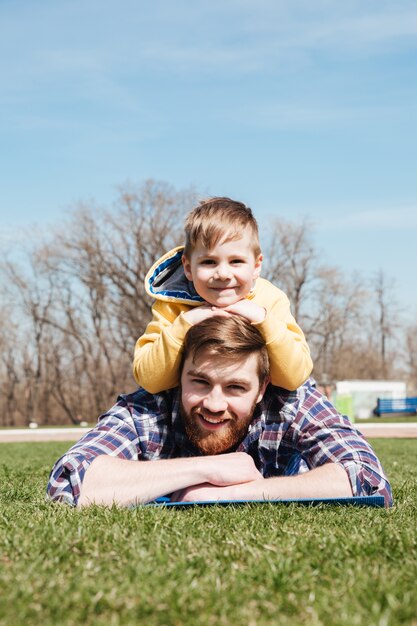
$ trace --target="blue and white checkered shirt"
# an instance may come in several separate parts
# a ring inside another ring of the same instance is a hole
[[[289,469],[297,458],[302,461],[304,468],[311,469],[329,462],[341,464],[347,472],[354,496],[384,495],[386,507],[392,504],[391,488],[380,463],[370,445],[345,416],[339,414],[327,399],[319,393],[312,378],[310,379],[296,391],[291,392],[269,385],[263,399],[257,406],[246,436],[236,450],[251,454],[258,469],[265,478],[292,474]],[[136,392],[120,396],[112,409],[100,417],[97,426],[78,441],[55,465],[51,473],[47,489],[48,497],[76,506],[85,472],[92,461],[98,456],[104,454],[135,461],[151,461],[162,459],[197,456],[201,453],[188,440],[179,411],[179,390],[175,389],[153,395],[140,388]]]

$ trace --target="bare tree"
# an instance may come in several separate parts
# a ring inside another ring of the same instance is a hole
[[[407,373],[409,393],[415,395],[417,394],[417,324],[407,326],[406,331],[405,358],[407,369]]]
[[[148,181],[138,189],[126,184],[121,190],[112,211],[82,204],[72,211],[67,223],[60,225],[48,240],[27,251],[25,266],[9,261],[5,266],[10,289],[29,331],[29,339],[20,343],[20,362],[12,365],[20,376],[25,389],[19,405],[27,418],[42,422],[52,418],[56,421],[89,419],[101,412],[122,389],[128,391],[134,384],[131,369],[134,345],[150,318],[150,298],[145,294],[144,277],[150,266],[161,254],[182,241],[182,218],[195,202],[194,190],[177,191],[165,183]],[[3,359],[5,376],[11,391],[12,361],[5,362],[6,350]]]
[[[24,396],[26,403],[26,423],[33,419],[43,422],[43,398],[45,390],[43,385],[44,375],[44,349],[47,338],[46,316],[49,308],[54,298],[54,292],[53,283],[50,276],[46,276],[39,271],[39,265],[36,256],[33,252],[28,254],[26,270],[7,260],[3,266],[14,291],[14,296],[18,302],[21,313],[29,323],[28,333],[32,339],[24,346],[20,372],[25,387]]]
[[[399,342],[396,336],[396,332],[399,327],[399,307],[395,299],[394,290],[394,281],[390,278],[381,270],[376,275],[373,282],[373,291],[375,299],[375,311],[373,317],[375,321],[376,340],[378,344],[379,360],[379,376],[383,378],[394,375],[396,356],[399,352]],[[389,351],[390,343],[395,347]]]
[[[287,222],[279,219],[270,220],[266,242],[264,248],[265,256],[264,273],[265,277],[279,286],[289,297],[295,319],[301,318],[316,278],[317,264],[317,252],[312,241],[312,223],[306,220],[296,223]]]
[[[138,187],[128,184],[121,186],[112,209],[82,203],[71,211],[66,222],[57,226],[53,232],[26,249],[24,262],[7,259],[2,268],[6,286],[0,311],[0,382],[3,392],[0,403],[2,424],[8,425],[27,422],[33,418],[42,423],[78,423],[81,419],[90,421],[110,405],[120,391],[128,391],[135,385],[131,371],[134,344],[149,322],[151,301],[145,292],[144,279],[147,271],[158,257],[183,240],[183,216],[197,202],[194,189],[178,191],[165,183],[150,180]],[[399,351],[398,331],[400,322],[390,283],[381,272],[370,288],[365,289],[365,278],[357,276],[348,280],[338,268],[321,266],[313,240],[312,224],[305,220],[297,224],[276,220],[271,222],[264,249],[265,262],[263,275],[285,291],[290,299],[294,315],[306,334],[315,364],[314,374],[319,380],[325,373],[330,378],[378,378],[395,373],[393,354]],[[407,337],[409,375],[415,379],[417,357],[416,328],[409,327]]]
[[[322,267],[317,272],[316,288],[310,300],[309,313],[306,317],[307,331],[314,357],[315,367],[315,375],[320,378],[326,374],[334,379],[349,377],[351,362],[347,357],[348,347],[362,341],[361,315],[365,304],[367,294],[359,276],[355,276],[349,281],[336,268],[326,268]]]
[[[11,313],[11,308],[3,304],[0,313],[0,381],[2,392],[0,395],[0,423],[4,426],[12,426],[16,423],[16,418],[18,399],[18,390],[20,379],[20,375],[18,363],[18,352],[16,348],[19,344],[17,337],[17,330],[15,322]]]
[[[284,290],[289,297],[294,316],[305,332],[311,348],[314,364],[314,374],[318,379],[324,375],[329,378],[381,378],[401,375],[396,358],[401,349],[397,331],[399,327],[399,311],[393,295],[393,283],[381,271],[368,288],[365,278],[357,275],[349,279],[337,268],[324,266],[318,262],[319,256],[313,242],[313,225],[306,220],[296,223],[291,223],[280,220],[272,220],[269,225],[269,232],[264,250],[265,254],[265,276]]]

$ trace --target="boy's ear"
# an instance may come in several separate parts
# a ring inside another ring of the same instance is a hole
[[[254,273],[254,277],[255,279],[258,278],[261,272],[262,267],[263,257],[261,253],[256,260],[255,265]]]
[[[184,272],[185,275],[188,280],[192,281],[191,264],[190,262],[184,254],[183,253],[182,260],[182,261]]]

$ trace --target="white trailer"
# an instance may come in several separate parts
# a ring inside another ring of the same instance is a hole
[[[372,416],[374,408],[376,407],[378,398],[386,398],[390,399],[397,398],[405,398],[407,394],[406,382],[401,381],[373,380],[346,380],[336,382],[333,400],[336,406],[341,406],[345,402],[347,406],[351,407],[350,419],[366,419]]]

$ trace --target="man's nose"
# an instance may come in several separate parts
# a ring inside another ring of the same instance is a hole
[[[220,389],[213,388],[208,395],[204,398],[203,403],[203,407],[209,411],[213,413],[225,412],[227,409],[227,402],[223,394]]]

